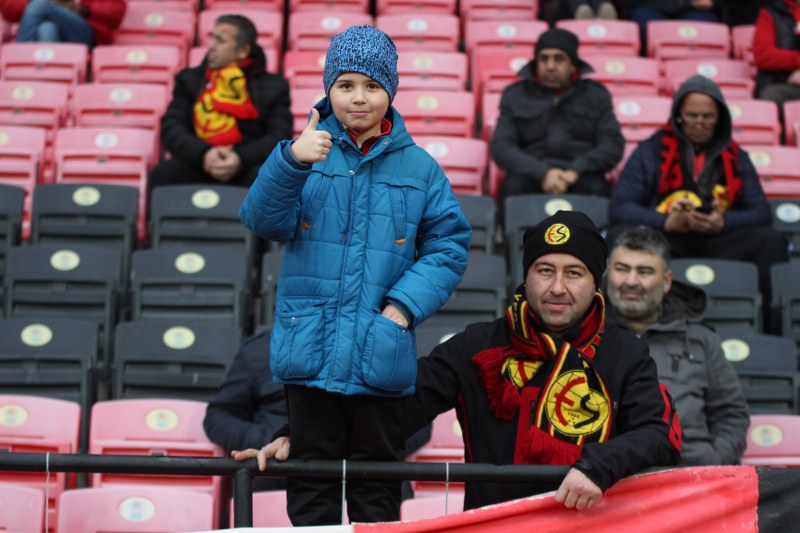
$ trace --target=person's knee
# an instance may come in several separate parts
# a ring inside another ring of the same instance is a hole
[[[788,84],[777,83],[775,84],[771,84],[765,87],[761,92],[759,96],[760,99],[775,101],[778,105],[782,105],[788,99],[787,90]]]
[[[30,0],[25,9],[23,14],[23,18],[30,16],[40,16],[44,14],[49,10],[55,6],[48,0]]]

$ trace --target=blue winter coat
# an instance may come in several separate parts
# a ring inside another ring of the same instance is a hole
[[[413,327],[432,315],[446,302],[461,279],[466,267],[471,229],[439,164],[426,152],[414,144],[399,114],[391,107],[387,115],[393,124],[390,135],[380,138],[364,157],[336,118],[326,98],[316,105],[321,114],[318,128],[331,132],[333,145],[327,159],[309,166],[294,161],[287,140],[280,143],[266,159],[238,214],[245,225],[263,238],[287,243],[282,265],[271,345],[271,366],[276,382],[314,387],[337,393],[401,396],[413,393],[416,376],[415,333],[380,315],[389,301],[409,313]]]

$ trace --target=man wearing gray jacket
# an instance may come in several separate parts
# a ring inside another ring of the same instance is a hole
[[[717,334],[698,320],[706,305],[706,296],[702,290],[673,280],[669,265],[669,244],[660,232],[645,227],[627,229],[619,236],[611,253],[607,275],[607,292],[610,320],[622,323],[634,330],[649,346],[650,353],[657,365],[659,380],[668,387],[673,397],[683,432],[681,466],[738,464],[745,447],[749,418],[747,407],[735,370],[725,357]]]

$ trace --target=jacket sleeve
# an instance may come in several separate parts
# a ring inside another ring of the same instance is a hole
[[[173,156],[198,169],[203,169],[203,157],[211,146],[196,135],[193,126],[193,109],[197,96],[196,91],[192,88],[195,84],[191,84],[191,68],[179,73],[176,78],[172,98],[161,120],[161,140],[164,147]]]
[[[96,23],[110,30],[114,30],[119,27],[125,15],[127,4],[124,0],[93,0],[86,4],[88,11],[87,19]]]
[[[707,346],[706,362],[709,379],[709,387],[706,393],[706,416],[712,438],[711,445],[718,455],[718,464],[729,465],[738,465],[746,445],[746,436],[750,423],[747,405],[735,370],[725,356],[721,346],[719,337],[709,330],[710,341]]]
[[[769,72],[791,72],[800,67],[800,51],[778,48],[776,42],[776,36],[775,21],[765,8],[761,8],[758,14],[753,42],[753,52],[755,65],[761,70]]]
[[[572,466],[584,472],[603,492],[624,477],[654,466],[676,466],[680,456],[680,427],[669,393],[658,382],[655,361],[648,355],[646,345],[639,348],[631,348],[639,352],[625,354],[632,362],[622,385],[620,393],[616,436],[603,443],[589,443],[583,447],[581,458]]]
[[[500,107],[500,112],[496,126],[490,142],[490,150],[492,158],[498,166],[510,174],[530,175],[532,179],[541,182],[549,166],[547,162],[528,153],[521,147],[521,142],[513,116],[513,93],[507,89],[501,98]],[[543,127],[543,125],[533,124],[529,127]],[[508,88],[514,89],[513,85]]]
[[[260,137],[237,145],[235,149],[242,161],[243,167],[250,167],[262,163],[272,151],[279,141],[292,137],[293,120],[290,108],[290,99],[289,86],[285,79],[276,75],[267,75],[271,78],[264,90],[264,94],[257,96],[269,101],[267,113],[263,116],[259,116],[257,120],[265,122],[266,126],[264,133]]]
[[[667,215],[657,212],[651,205],[654,181],[658,179],[658,169],[654,162],[657,155],[656,143],[651,138],[641,143],[634,151],[625,165],[618,181],[613,190],[609,206],[609,220],[611,224],[632,224],[643,225],[657,229],[662,229]]]
[[[771,211],[756,170],[752,163],[748,154],[744,150],[740,150],[739,159],[739,168],[742,179],[741,199],[738,204],[724,214],[725,226],[723,231],[727,232],[757,226],[769,226],[772,221]]]
[[[271,437],[279,428],[288,423],[286,409],[282,387],[274,384],[267,368],[261,368],[265,365],[252,364],[253,359],[268,357],[268,342],[246,345],[238,352],[222,386],[209,403],[203,425],[209,439],[227,451],[251,448],[259,449],[270,442]]]
[[[431,184],[428,190],[427,199],[417,237],[417,258],[411,268],[405,271],[392,288],[387,292],[386,299],[400,302],[414,317],[414,327],[431,316],[447,301],[461,280],[466,269],[472,228],[466,219],[447,179],[439,165],[431,159]]]
[[[278,143],[260,169],[239,210],[239,217],[245,226],[262,238],[282,242],[290,241],[297,227],[300,210],[299,200],[304,186],[311,172],[312,165],[304,165],[293,160],[290,149],[291,141],[287,140]]]
[[[580,174],[591,173],[604,173],[612,169],[621,159],[624,153],[625,140],[621,132],[620,126],[614,113],[613,106],[610,94],[606,88],[592,82],[596,94],[592,101],[595,106],[602,110],[595,125],[594,147],[578,156],[569,165]]]

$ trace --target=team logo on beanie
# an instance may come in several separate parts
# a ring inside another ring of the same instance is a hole
[[[561,245],[566,243],[570,238],[570,230],[565,224],[557,223],[552,225],[545,231],[544,236],[545,242],[550,245]]]

